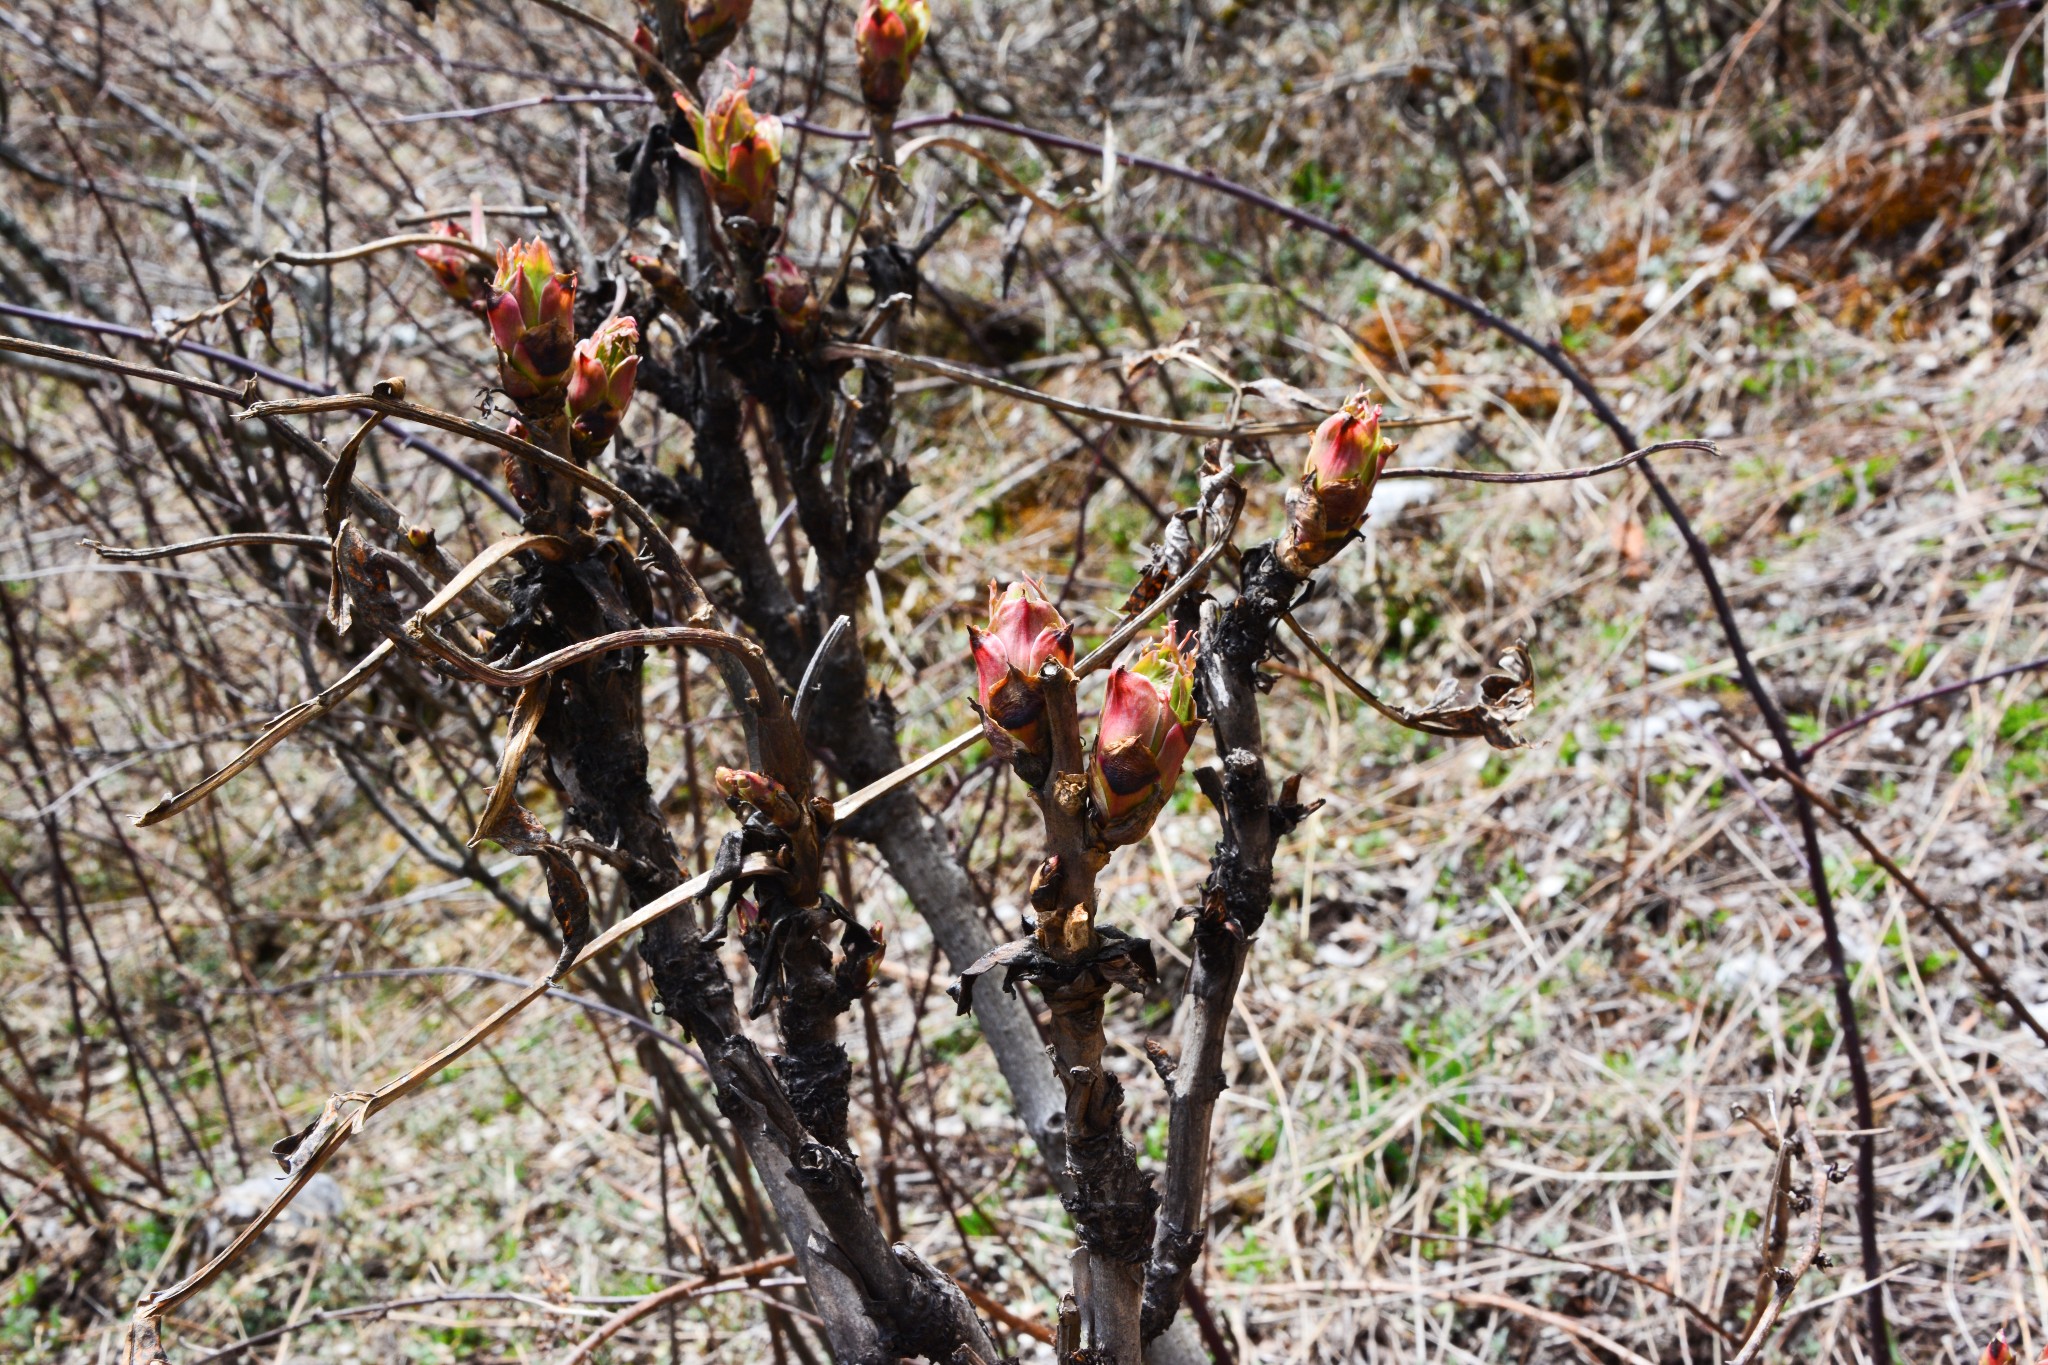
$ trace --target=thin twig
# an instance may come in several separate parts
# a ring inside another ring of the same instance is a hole
[[[1870,837],[1859,822],[1825,794],[1781,764],[1763,755],[1740,734],[1723,726],[1728,737],[1752,755],[1771,775],[1787,782],[1830,817],[1863,848],[1894,882],[1922,907],[1970,964],[1992,994],[2011,1009],[2017,1019],[2047,1045],[2048,1031],[2000,974],[1982,955],[1940,904],[1933,898]]]
[[[2048,668],[2048,657],[2031,660],[1928,690],[1875,709],[1837,726],[1800,751],[1801,762],[1810,761],[1814,754],[1822,748],[1888,714],[1915,707],[1935,699],[2020,674]]]
[[[136,562],[173,557],[215,549],[253,545],[286,545],[326,552],[331,549],[330,541],[320,536],[277,532],[250,532],[229,534],[160,546],[116,547],[88,538],[78,542],[105,560],[120,562]]]
[[[683,1281],[646,1296],[602,1323],[561,1358],[559,1365],[581,1365],[602,1345],[634,1323],[675,1303],[689,1298],[722,1281],[759,1276],[795,1264],[795,1254],[783,1254],[720,1270],[693,1280]]]
[[[1798,1260],[1777,1277],[1777,1292],[1748,1330],[1746,1343],[1728,1365],[1749,1365],[1759,1357],[1798,1283],[1817,1261],[1821,1253],[1826,1195],[1830,1182],[1828,1167],[1822,1157],[1810,1122],[1799,1123],[1795,1109],[1795,1119],[1812,1179],[1810,1236]]]
[[[1384,701],[1342,667],[1304,627],[1289,612],[1281,616],[1292,632],[1329,673],[1349,691],[1383,717],[1411,730],[1442,737],[1462,737],[1461,732],[1432,724]]]
[[[1121,426],[1208,439],[1250,439],[1311,432],[1324,417],[1274,421],[1221,423],[1186,421],[1088,404],[996,378],[977,369],[936,358],[851,342],[834,342],[818,348],[817,355],[823,359],[850,359],[880,362],[942,376],[1055,411]],[[1426,417],[1389,419],[1381,423],[1383,429],[1407,429],[1471,421],[1468,413]]]
[[[1721,453],[1714,442],[1697,439],[1681,439],[1658,443],[1638,449],[1600,465],[1559,470],[1524,472],[1503,472],[1414,466],[1396,467],[1383,470],[1377,476],[1379,481],[1394,479],[1429,479],[1496,484],[1536,484],[1589,478],[1627,468],[1656,454],[1680,449],[1701,451],[1714,455]]]
[[[189,353],[303,394],[316,395],[325,392],[319,385],[240,355],[186,339],[160,337],[138,328],[0,301],[0,313],[88,333],[118,337]],[[102,355],[0,335],[0,353],[15,351],[93,369],[152,379],[236,402],[247,401],[251,394],[173,371],[139,367]],[[521,513],[517,503],[502,488],[448,452],[409,430],[394,430],[398,439],[448,470],[516,519]]]
[[[523,219],[550,218],[556,211],[552,204],[535,205],[464,205],[458,208],[403,215],[390,220],[397,226],[413,226],[443,221],[461,221],[479,213],[487,217],[505,217]],[[384,122],[408,122],[404,118]],[[649,97],[641,96],[643,102]]]

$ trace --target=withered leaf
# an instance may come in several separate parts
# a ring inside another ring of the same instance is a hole
[[[1150,550],[1139,580],[1120,609],[1119,616],[1129,617],[1145,609],[1192,567],[1197,554],[1190,528],[1199,513],[1191,507],[1177,512],[1168,520],[1161,542]]]
[[[1096,973],[1109,982],[1136,990],[1158,979],[1155,953],[1149,940],[1130,936],[1114,928],[1098,927],[1095,948],[1069,961],[1058,960],[1033,938],[1021,939],[997,946],[968,967],[947,993],[955,999],[959,1015],[970,1011],[977,980],[998,967],[1005,967],[1003,989],[1013,992],[1017,982],[1027,980],[1045,981],[1060,985],[1069,984],[1088,973]]]
[[[1301,408],[1324,414],[1330,410],[1327,404],[1319,402],[1304,391],[1280,379],[1268,376],[1245,384],[1245,390],[1277,404]]]
[[[267,340],[274,342],[272,335],[275,322],[275,314],[267,282],[260,273],[253,281],[248,295],[251,318]]]
[[[1480,678],[1476,698],[1469,704],[1459,704],[1459,688],[1454,680],[1444,679],[1426,709],[1403,711],[1405,721],[1426,732],[1458,737],[1481,737],[1497,749],[1514,750],[1527,744],[1512,729],[1533,711],[1535,687],[1533,665],[1524,643],[1518,640],[1500,655],[1495,669]]]

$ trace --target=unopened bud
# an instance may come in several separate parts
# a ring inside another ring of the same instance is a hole
[[[730,45],[749,18],[755,0],[692,0],[685,12],[685,27],[695,53],[700,60],[708,60]]]
[[[795,830],[801,824],[802,814],[795,800],[785,788],[771,778],[753,771],[719,767],[714,774],[715,786],[728,802],[743,807],[751,807],[779,829]]]
[[[1283,566],[1301,578],[1336,556],[1363,522],[1378,475],[1396,446],[1380,436],[1381,409],[1362,390],[1319,426],[1313,437],[1301,481],[1289,496],[1290,520],[1278,553]]]
[[[530,399],[566,383],[575,345],[573,313],[576,284],[575,273],[558,273],[546,244],[539,239],[501,249],[488,320],[500,355],[500,380],[507,394],[516,401]]]
[[[654,84],[657,79],[658,43],[655,35],[644,22],[637,22],[631,38],[632,46],[642,55],[635,58],[636,73],[644,83]]]
[[[783,124],[774,116],[755,113],[746,94],[755,77],[752,71],[714,100],[708,113],[699,110],[683,92],[674,96],[692,126],[698,146],[694,149],[678,148],[678,153],[698,168],[708,196],[721,217],[746,217],[764,231],[775,223],[778,172],[782,154]]]
[[[926,0],[865,0],[854,28],[863,100],[871,111],[892,116],[900,105],[914,61],[925,40],[929,25],[929,12]]]
[[[763,290],[781,328],[791,336],[801,336],[819,313],[819,304],[812,292],[808,276],[788,257],[779,253],[770,257],[761,277]]]
[[[586,461],[596,455],[615,433],[633,395],[639,362],[637,322],[630,315],[608,319],[593,336],[576,344],[565,398],[577,442],[585,448],[577,453]]]
[[[488,290],[489,268],[480,257],[464,249],[450,245],[435,244],[414,249],[415,254],[430,270],[446,295],[457,303],[474,306],[482,302]],[[429,233],[455,240],[468,241],[470,236],[453,222],[443,221],[429,226]]]
[[[977,696],[985,734],[1000,756],[1013,763],[1029,756],[1042,762],[1024,765],[1036,771],[1051,751],[1044,723],[1045,702],[1039,672],[1050,660],[1071,667],[1074,658],[1072,632],[1040,587],[1027,577],[999,592],[994,582],[989,583],[989,616],[986,630],[969,629],[977,676]]]
[[[1191,639],[1177,640],[1168,626],[1160,642],[1149,648],[1130,666],[1113,670],[1100,718],[1090,775],[1090,792],[1105,843],[1126,844],[1142,839],[1174,786],[1198,725],[1193,698],[1194,653]]]

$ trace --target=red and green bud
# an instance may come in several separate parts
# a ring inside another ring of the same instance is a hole
[[[530,399],[567,383],[576,342],[573,319],[576,278],[573,273],[558,273],[546,244],[538,239],[501,249],[488,321],[500,355],[500,378],[506,393],[516,401]]]
[[[1191,639],[1176,640],[1169,626],[1159,642],[1144,651],[1132,665],[1113,670],[1099,723],[1090,776],[1090,790],[1105,842],[1122,845],[1143,837],[1177,780],[1198,725],[1193,696],[1194,653]]]
[[[855,28],[861,87],[866,106],[876,113],[893,115],[900,105],[913,63],[925,40],[929,26],[929,12],[926,0],[864,0]]]
[[[708,113],[702,112],[680,91],[674,97],[690,122],[698,144],[696,149],[678,148],[679,154],[698,167],[706,191],[720,217],[747,217],[762,230],[774,225],[777,182],[784,128],[775,116],[755,113],[746,97],[755,75],[751,72],[714,100]]]
[[[715,786],[725,799],[736,806],[752,808],[777,827],[786,831],[798,828],[802,822],[802,813],[796,801],[784,787],[773,779],[753,771],[719,767],[714,775]]]
[[[466,305],[476,305],[486,293],[489,276],[487,264],[473,252],[451,245],[436,244],[417,248],[414,253],[432,272],[445,293],[455,302]],[[465,242],[472,239],[452,221],[441,221],[427,229],[431,234]]]
[[[693,49],[700,59],[707,60],[721,51],[733,41],[750,16],[754,0],[691,0],[685,12],[685,27]]]
[[[1051,743],[1045,727],[1045,703],[1038,673],[1051,660],[1070,668],[1074,659],[1072,630],[1036,583],[1024,578],[999,593],[993,581],[989,586],[989,616],[987,630],[969,629],[977,675],[977,694],[986,736],[1001,757],[1014,761],[1020,754],[1048,757]]]
[[[1981,1352],[1979,1365],[2013,1365],[2016,1356],[2001,1329],[1986,1345]]]
[[[1279,549],[1282,564],[1302,578],[1335,556],[1355,533],[1365,516],[1376,480],[1396,445],[1380,436],[1381,410],[1362,389],[1320,425],[1313,437],[1300,484],[1289,496],[1290,522]]]
[[[819,304],[812,292],[808,277],[789,257],[778,253],[770,257],[761,277],[763,291],[782,329],[793,336],[802,334],[818,316]]]
[[[639,361],[637,323],[629,316],[617,316],[605,322],[593,336],[576,344],[568,383],[567,404],[576,437],[601,445],[613,436],[632,398]]]

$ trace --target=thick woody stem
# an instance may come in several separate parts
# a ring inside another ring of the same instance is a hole
[[[845,458],[824,467],[807,445],[824,426],[813,422],[821,390],[788,360],[740,346],[732,362],[767,411],[796,497],[799,522],[817,555],[819,582],[801,595],[790,589],[770,548],[740,432],[739,386],[725,370],[725,354],[706,349],[667,360],[642,362],[642,383],[696,432],[696,469],[675,474],[632,473],[634,484],[657,509],[681,522],[731,564],[740,587],[733,610],[756,633],[781,676],[793,685],[808,666],[825,622],[840,613],[857,613],[885,514],[908,487],[894,461],[868,457],[887,433],[889,367],[879,364],[867,375]],[[906,787],[885,796],[842,832],[874,842],[955,970],[963,970],[997,946],[976,906],[976,894],[946,833]],[[897,770],[903,760],[886,697],[874,691],[858,642],[846,640],[824,660],[804,729],[813,749],[853,787]],[[974,1010],[1031,1136],[1059,1181],[1065,1171],[1061,1093],[1025,1000],[1007,991],[984,991],[974,998]],[[716,335],[732,339],[744,335],[736,319]],[[826,476],[849,470],[846,488],[837,488]],[[896,264],[894,253],[875,258],[885,269]]]
[[[810,1134],[768,1061],[743,1031],[731,990],[716,956],[688,934],[658,958],[648,955],[654,983],[663,1003],[698,1041],[722,1112],[738,1131],[761,1174],[831,1340],[834,1358],[844,1365],[883,1365],[909,1354],[950,1361],[962,1347],[987,1363],[999,1359],[982,1325],[959,1288],[905,1247],[890,1247],[864,1194],[864,1181],[850,1156]]]
[[[1069,981],[1044,983],[1052,1054],[1067,1096],[1065,1122],[1068,1172],[1073,1190],[1062,1197],[1082,1244],[1073,1255],[1075,1291],[1084,1339],[1101,1361],[1137,1365],[1143,1356],[1139,1314],[1157,1197],[1122,1132],[1123,1086],[1105,1065],[1104,1003],[1111,983],[1099,969],[1087,966]],[[1091,825],[1074,674],[1055,659],[1040,671],[1051,743],[1049,773],[1033,794],[1042,814],[1051,854],[1034,879],[1031,897],[1039,915],[1038,942],[1054,960],[1066,965],[1083,961],[1101,946],[1095,927],[1096,876],[1108,858]]]
[[[1271,901],[1273,851],[1290,817],[1276,810],[1264,758],[1255,673],[1277,619],[1289,608],[1303,581],[1281,566],[1270,541],[1246,554],[1240,595],[1226,607],[1211,601],[1202,605],[1197,690],[1221,757],[1222,773],[1203,775],[1203,786],[1220,810],[1223,828],[1193,927],[1193,961],[1180,1023],[1178,1065],[1172,1074],[1164,1189],[1144,1287],[1143,1334],[1150,1341],[1171,1326],[1206,1236],[1208,1174],[1215,1104],[1224,1086],[1222,1059],[1225,1036],[1252,939],[1261,927]]]

